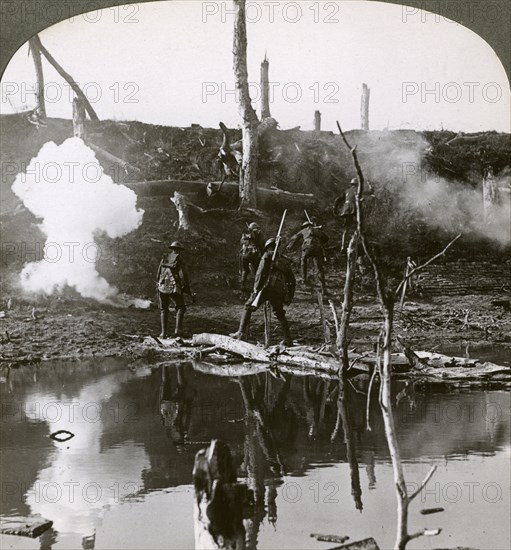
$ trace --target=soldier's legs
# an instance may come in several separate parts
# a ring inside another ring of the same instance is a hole
[[[310,251],[305,249],[302,253],[302,259],[301,263],[303,282],[306,286],[308,283],[308,264],[310,257]]]
[[[183,336],[183,329],[184,317],[186,309],[185,301],[182,293],[170,295],[174,303],[176,312],[175,327],[174,335],[177,337]]]
[[[270,298],[269,300],[272,307],[273,311],[281,326],[283,332],[284,338],[282,344],[286,346],[293,346],[293,340],[291,336],[289,325],[285,313],[282,299],[276,298]]]
[[[326,289],[325,277],[324,268],[324,261],[323,252],[324,251],[320,250],[316,253],[315,257],[316,269],[317,267],[318,275],[323,293],[325,293]]]
[[[159,292],[159,304],[160,314],[161,332],[159,336],[161,338],[167,338],[168,336],[167,326],[168,324],[169,311],[168,310],[170,302],[170,295]]]
[[[230,335],[231,337],[246,341],[248,340],[249,327],[251,318],[251,315],[255,308],[251,305],[255,297],[254,295],[251,295],[247,301],[242,312],[239,328],[237,332]]]

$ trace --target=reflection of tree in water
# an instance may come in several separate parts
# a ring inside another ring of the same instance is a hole
[[[323,427],[327,402],[329,394],[330,380],[326,380],[322,378],[317,378],[310,376],[303,378],[303,393],[306,410],[306,417],[309,428],[309,436],[315,438],[319,435],[320,431]]]
[[[244,462],[250,487],[254,495],[254,512],[246,522],[246,538],[247,548],[256,548],[259,528],[266,515],[270,524],[275,525],[277,520],[277,488],[282,482],[282,477],[286,471],[277,440],[293,444],[297,434],[297,419],[295,409],[287,403],[292,377],[288,376],[283,380],[277,380],[268,373],[262,373],[252,377],[240,377],[238,381],[245,411],[245,431]]]
[[[356,446],[352,428],[349,407],[347,402],[349,393],[345,391],[345,381],[341,378],[338,383],[337,412],[337,417],[336,424],[331,436],[332,443],[338,436],[342,428],[347,458],[350,467],[351,485],[351,491],[355,504],[356,509],[362,512],[363,507],[362,498],[362,493],[360,483],[359,468],[356,453]]]
[[[162,422],[165,427],[168,436],[176,446],[182,445],[187,441],[190,424],[193,405],[197,395],[197,389],[190,383],[185,374],[185,368],[184,364],[180,364],[175,367],[166,366],[162,367],[162,377],[160,393],[160,413]]]

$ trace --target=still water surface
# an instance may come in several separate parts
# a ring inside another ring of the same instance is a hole
[[[366,431],[365,406],[367,382],[359,378],[345,388],[344,410],[339,410],[337,381],[303,376],[275,375],[265,371],[253,376],[224,377],[208,374],[206,365],[182,363],[166,367],[130,369],[120,360],[104,360],[78,364],[52,364],[15,370],[0,386],[2,414],[1,435],[2,515],[40,515],[53,521],[53,528],[35,540],[2,535],[1,548],[194,548],[192,468],[195,453],[213,438],[220,438],[229,444],[239,467],[239,476],[253,488],[257,501],[256,512],[248,525],[251,547],[326,549],[336,545],[315,541],[310,533],[346,534],[352,540],[373,536],[382,549],[394,546],[396,514],[392,472],[377,402],[371,408],[371,431]],[[400,384],[395,387],[396,402],[395,415],[407,479],[412,490],[435,463],[439,468],[426,489],[411,507],[410,531],[441,526],[441,536],[416,540],[408,548],[453,548],[459,546],[493,549],[510,548],[510,394],[503,391],[457,391]],[[76,435],[65,443],[52,440],[48,434],[65,429]],[[419,509],[441,507],[446,511],[433,515],[420,515]]]

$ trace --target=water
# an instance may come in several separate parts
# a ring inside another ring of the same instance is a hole
[[[348,535],[352,541],[373,535],[382,549],[394,547],[396,512],[394,486],[383,427],[376,400],[371,406],[371,431],[365,430],[366,379],[356,379],[345,388],[345,412],[348,424],[340,423],[334,442],[330,441],[338,420],[337,381],[301,376],[287,377],[261,372],[255,376],[223,377],[208,374],[208,365],[183,363],[161,368],[128,368],[124,361],[110,359],[79,364],[50,364],[13,370],[0,386],[2,412],[1,433],[2,515],[40,515],[54,522],[53,528],[37,539],[2,536],[1,548],[194,548],[192,467],[195,453],[213,438],[221,438],[230,445],[242,477],[254,490],[259,503],[250,524],[258,548],[301,548],[324,549],[336,546],[311,539],[310,533]],[[401,383],[394,388],[397,399],[395,414],[400,444],[410,490],[420,482],[434,463],[438,468],[427,489],[411,506],[409,532],[427,527],[444,529],[439,537],[417,539],[408,548],[452,548],[458,546],[506,550],[510,545],[510,394],[502,391],[459,391],[421,388]],[[76,435],[65,443],[52,440],[48,435],[63,428]],[[420,515],[419,509],[441,507],[446,511],[433,515]]]

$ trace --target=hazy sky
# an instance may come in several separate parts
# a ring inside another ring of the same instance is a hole
[[[360,127],[360,95],[363,81],[371,88],[370,129],[396,128],[511,131],[510,88],[504,69],[495,53],[479,36],[462,26],[435,15],[408,7],[361,1],[321,2],[247,1],[249,79],[254,82],[253,97],[259,95],[259,67],[266,51],[270,62],[270,79],[273,89],[271,111],[283,128],[301,125],[303,129],[311,129],[315,109],[321,110],[324,130],[333,130],[337,118],[346,129]],[[100,118],[111,118],[183,126],[193,123],[216,127],[221,119],[232,128],[239,124],[232,69],[232,43],[233,25],[232,2],[192,1],[151,2],[102,10],[50,27],[40,34],[43,44],[85,90]],[[26,45],[15,54],[2,78],[1,111],[7,113],[35,103],[35,95],[30,93],[35,81],[34,67]],[[71,117],[70,89],[44,59],[48,116]]]

